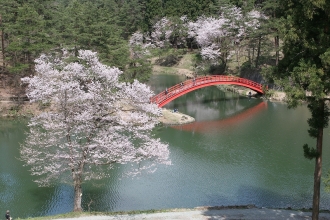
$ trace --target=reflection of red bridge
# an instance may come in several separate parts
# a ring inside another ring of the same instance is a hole
[[[263,94],[262,85],[253,81],[246,79],[233,76],[219,75],[214,75],[210,76],[205,76],[199,77],[195,79],[190,79],[180,84],[175,85],[162,92],[154,96],[149,100],[153,103],[157,103],[160,108],[175,99],[185,94],[197,89],[213,85],[224,84],[231,84],[238,85],[249,88],[259,93]]]
[[[205,121],[195,122],[187,124],[175,126],[172,127],[181,130],[196,132],[205,133],[211,131],[215,131],[222,127],[227,127],[243,121],[245,119],[247,119],[261,111],[267,109],[267,102],[262,102],[257,105],[247,110],[246,110],[241,113],[228,118],[222,120],[212,121]]]

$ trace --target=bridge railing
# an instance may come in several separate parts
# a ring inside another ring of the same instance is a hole
[[[159,104],[168,99],[186,90],[190,89],[194,87],[198,87],[202,85],[207,84],[214,82],[228,82],[229,85],[230,83],[231,82],[249,86],[254,88],[260,91],[262,91],[262,85],[253,81],[246,79],[234,76],[220,75],[213,75],[211,76],[204,76],[198,77],[194,79],[190,79],[183,82],[175,85],[160,93],[152,97],[150,100],[153,103]]]

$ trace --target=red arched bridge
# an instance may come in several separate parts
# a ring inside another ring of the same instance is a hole
[[[223,84],[229,84],[238,85],[249,88],[261,94],[264,93],[262,85],[253,81],[239,77],[223,75],[213,75],[209,76],[204,76],[193,79],[187,80],[179,84],[173,86],[152,97],[150,100],[153,103],[158,104],[159,108],[163,106],[175,99],[185,94],[197,89],[209,86]]]

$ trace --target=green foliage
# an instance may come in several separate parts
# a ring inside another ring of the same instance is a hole
[[[322,129],[329,127],[328,126],[330,113],[329,111],[329,107],[321,102],[317,100],[311,100],[308,105],[308,107],[312,115],[311,118],[308,119],[309,130],[308,131],[310,136],[314,138],[317,138],[319,134],[319,130]]]
[[[327,27],[329,18],[324,8],[325,6],[319,0],[317,4],[309,2],[303,3],[299,1],[295,3],[283,1],[281,5],[282,9],[286,12],[282,20],[285,28],[282,30],[282,34],[285,36],[283,49],[284,57],[280,62],[278,67],[275,71],[275,78],[279,79],[284,87],[288,97],[288,101],[291,107],[296,107],[300,100],[304,100],[308,101],[315,100],[321,100],[325,98],[330,88],[329,80],[330,76],[329,64],[330,60],[329,56],[330,40],[330,33],[325,31],[325,27]],[[307,96],[306,91],[311,95]],[[295,7],[291,7],[293,3]]]
[[[242,70],[244,71],[246,69],[247,70],[253,68],[252,65],[253,64],[249,61],[247,61],[243,63],[242,62],[241,69]]]
[[[135,32],[140,28],[143,27],[143,19],[144,19],[143,15],[144,4],[143,6],[143,1],[137,0],[132,0],[128,1],[122,1],[121,4],[118,4],[118,19],[117,24],[122,30],[122,35],[124,39],[127,39]]]
[[[315,148],[311,148],[307,145],[309,144],[304,144],[306,145],[303,145],[304,154],[305,158],[306,158],[311,160],[316,158],[320,155],[319,154],[316,150]]]
[[[326,51],[322,54],[320,56],[321,62],[323,67],[325,71],[329,72],[330,70],[330,48],[328,48],[327,51]],[[324,82],[328,84],[330,83],[330,82],[326,81],[328,82]],[[329,85],[325,85],[328,87],[329,87]]]
[[[166,56],[158,59],[157,61],[156,59],[156,64],[160,65],[161,66],[168,66],[168,67],[176,65],[180,60],[183,57],[179,56],[175,55],[177,54],[170,54]]]
[[[179,17],[184,15],[193,20],[202,15],[210,15],[214,6],[218,4],[218,1],[210,0],[186,0],[182,1],[178,0],[166,0],[164,6],[165,15],[171,17]]]
[[[217,75],[224,74],[226,67],[227,66],[223,63],[216,65],[215,64],[211,64],[209,67],[209,68],[208,72],[212,75]]]
[[[252,8],[253,10],[255,6],[255,2],[257,1],[253,0],[233,0],[230,2],[238,7],[242,8],[245,11],[251,11]]]
[[[127,76],[134,76],[136,72],[146,71],[145,77],[151,73],[146,60],[135,60],[130,57],[130,52],[127,44],[130,35],[138,30],[150,32],[153,25],[161,18],[166,16],[171,20],[171,24],[182,28],[174,28],[170,40],[171,45],[176,49],[187,47],[181,39],[186,39],[187,31],[184,27],[180,17],[184,15],[193,20],[202,15],[219,15],[220,7],[234,3],[243,7],[247,10],[252,8],[252,1],[210,0],[149,0],[145,1],[137,0],[75,0],[71,1],[59,0],[30,0],[26,1],[0,0],[0,14],[2,18],[1,28],[3,29],[5,38],[5,61],[9,72],[33,74],[34,66],[33,60],[42,53],[65,48],[76,52],[80,49],[85,49],[97,51],[102,62],[112,66],[117,66],[122,70],[127,71]],[[222,51],[221,65],[226,67],[226,58],[228,51]],[[165,53],[173,53],[168,46],[165,50],[158,50],[160,59]],[[222,42],[222,44],[230,45],[231,42]],[[257,41],[250,40],[256,45]],[[248,36],[252,39],[256,36]]]
[[[150,61],[143,59],[135,59],[137,60],[133,60],[130,62],[128,67],[124,73],[123,78],[124,76],[124,81],[131,82],[135,79],[139,81],[144,83],[148,81],[152,73],[152,66],[150,62]]]
[[[107,41],[108,46],[103,50],[100,53],[100,60],[107,64],[111,66],[115,66],[121,69],[122,70],[124,70],[129,61],[129,51],[128,42],[120,37],[120,33],[113,32],[110,36]]]
[[[16,62],[18,63],[11,64],[13,65],[8,68],[8,69],[10,73],[18,74],[23,72],[28,69],[29,69],[29,64],[27,64]]]
[[[145,1],[144,20],[142,28],[145,31],[149,31],[154,24],[163,17],[164,17],[163,8],[163,4],[162,0],[147,0]]]
[[[6,48],[4,48],[6,60],[9,66],[10,72],[24,72],[33,70],[33,60],[43,51],[45,51],[52,47],[51,37],[46,30],[47,28],[47,19],[50,17],[46,15],[46,11],[43,4],[41,4],[37,1],[30,1],[22,2],[8,1],[2,5],[4,5],[3,9],[8,11],[0,11],[3,16],[3,23],[4,39]],[[49,1],[45,1],[45,6]]]
[[[267,99],[271,97],[275,94],[275,91],[271,89],[267,89],[267,88],[264,84],[263,89],[264,93],[265,91],[264,95]]]
[[[284,40],[283,49],[284,57],[280,62],[274,73],[274,77],[281,82],[285,89],[288,102],[290,107],[295,107],[303,100],[308,102],[308,107],[311,113],[311,118],[308,120],[309,128],[308,132],[311,137],[316,138],[316,148],[309,148],[308,145],[304,145],[304,155],[309,159],[317,159],[315,165],[314,185],[313,206],[312,219],[318,219],[320,196],[320,185],[322,162],[321,154],[323,146],[323,129],[328,126],[329,116],[329,110],[327,106],[326,96],[330,90],[330,86],[329,82],[330,78],[329,61],[330,37],[329,24],[330,20],[329,13],[329,2],[322,0],[307,1],[301,0],[280,0],[279,4],[283,14],[281,21],[282,25],[281,34]]]

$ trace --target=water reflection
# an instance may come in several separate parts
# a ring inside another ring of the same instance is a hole
[[[0,157],[0,206],[4,209],[9,209],[14,217],[23,216],[25,217],[30,216],[35,216],[47,214],[45,206],[50,206],[47,204],[52,203],[52,198],[56,193],[54,188],[38,188],[34,182],[32,182],[32,178],[28,170],[19,159],[19,151],[20,143],[23,143],[26,130],[27,132],[26,121],[16,120],[10,120],[2,119],[0,129],[0,148],[1,152]]]
[[[187,131],[195,132],[199,132],[203,133],[215,131],[224,127],[226,127],[230,126],[234,124],[241,123],[245,120],[250,118],[259,113],[262,111],[267,109],[267,102],[261,101],[260,103],[253,107],[249,108],[248,109],[239,111],[234,115],[230,117],[224,119],[209,121],[198,121],[191,123],[182,125],[174,126],[173,127],[173,128]]]

